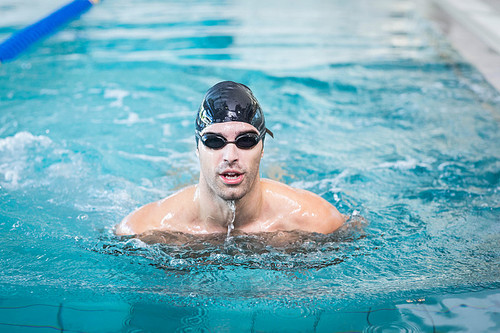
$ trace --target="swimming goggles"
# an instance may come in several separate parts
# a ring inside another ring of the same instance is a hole
[[[266,133],[260,134],[249,132],[250,133],[245,133],[238,136],[235,141],[229,141],[224,137],[220,135],[212,133],[208,133],[203,135],[196,133],[197,136],[202,142],[206,147],[213,149],[221,149],[227,145],[231,143],[236,145],[240,149],[250,149],[257,145],[258,143]]]

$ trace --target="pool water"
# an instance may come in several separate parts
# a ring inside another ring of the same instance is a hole
[[[56,34],[34,46],[16,60],[0,67],[0,331],[27,331],[114,332],[118,331],[385,332],[455,331],[494,332],[500,329],[499,177],[500,173],[500,96],[470,64],[466,63],[420,13],[419,2],[406,0],[354,1],[212,1],[106,0]],[[275,139],[267,139],[260,174],[317,193],[351,217],[344,229],[331,235],[284,234],[195,237],[175,233],[155,235],[165,243],[113,235],[113,226],[137,206],[160,199],[197,180],[199,170],[194,148],[194,114],[206,90],[220,80],[234,80],[250,85],[261,104]],[[0,40],[63,5],[65,1],[0,0]]]

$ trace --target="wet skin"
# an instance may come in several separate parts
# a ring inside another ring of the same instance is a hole
[[[228,229],[228,225],[234,217],[234,227],[236,232],[252,233],[299,230],[309,232],[330,233],[338,229],[346,219],[329,202],[311,192],[294,188],[279,182],[259,178],[259,166],[263,153],[263,145],[261,141],[251,149],[241,149],[230,143],[220,149],[212,149],[205,146],[200,142],[196,151],[200,162],[200,176],[198,184],[186,188],[162,200],[145,205],[126,217],[116,228],[116,235],[140,234],[150,231],[171,231],[195,234],[225,233]],[[250,132],[257,133],[256,128],[247,123],[239,122],[215,123],[205,128],[202,134],[211,133],[220,135],[233,142],[239,135]],[[235,217],[228,204],[229,200],[235,201],[236,209]]]

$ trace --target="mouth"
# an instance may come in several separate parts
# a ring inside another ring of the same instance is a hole
[[[228,185],[236,185],[240,184],[243,180],[244,174],[242,173],[230,171],[228,171],[220,174],[220,176],[223,182]]]

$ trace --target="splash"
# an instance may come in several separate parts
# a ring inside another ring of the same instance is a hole
[[[53,150],[53,143],[51,139],[45,136],[36,136],[29,132],[23,131],[17,133],[13,136],[2,138],[0,140],[0,186],[4,186],[13,189],[26,184],[30,184],[36,174],[35,171],[39,170],[43,171],[48,168],[48,162],[61,156],[58,152]]]
[[[234,228],[235,214],[236,211],[235,202],[234,200],[230,200],[228,201],[227,202],[229,207],[232,213],[232,217],[230,223],[228,224],[228,228],[226,240],[228,240],[230,237],[231,232]]]

